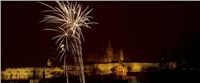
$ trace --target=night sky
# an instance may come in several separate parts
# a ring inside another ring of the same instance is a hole
[[[100,23],[96,25],[91,25],[93,29],[83,29],[83,33],[85,37],[85,41],[83,44],[83,54],[85,58],[87,55],[96,53],[101,54],[101,50],[107,45],[109,38],[115,53],[119,50],[123,48],[125,57],[130,59],[132,61],[158,61],[162,58],[165,58],[167,60],[188,60],[192,63],[196,63],[200,58],[200,2],[122,2],[116,1],[118,2],[80,2],[85,8],[88,4],[93,10],[90,15],[94,17],[93,21]],[[37,66],[43,66],[46,62],[48,57],[53,57],[56,55],[54,41],[50,41],[52,36],[51,32],[42,31],[42,29],[56,26],[52,24],[39,23],[39,21],[43,19],[45,13],[41,12],[49,8],[37,2],[30,2],[18,1],[13,2],[9,1],[10,2],[2,2],[2,9],[1,18],[2,24],[1,28],[2,32],[2,52],[1,56],[2,62],[2,67],[14,67]],[[55,2],[44,2],[53,5],[55,5]]]

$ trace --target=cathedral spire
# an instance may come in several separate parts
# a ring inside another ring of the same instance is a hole
[[[105,58],[106,56],[105,61],[106,62],[112,62],[113,54],[113,48],[111,47],[110,38],[108,41],[108,48],[107,46],[106,51]]]

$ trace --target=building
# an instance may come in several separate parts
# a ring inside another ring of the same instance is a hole
[[[114,53],[110,42],[109,42],[105,52],[103,56],[99,58],[100,57],[95,56],[91,58],[90,57],[90,56],[84,61],[89,62],[94,59],[95,63],[84,64],[84,69],[85,75],[90,75],[94,74],[101,75],[115,74],[118,76],[122,75],[127,75],[127,72],[145,72],[144,70],[150,67],[157,68],[159,67],[160,63],[151,63],[133,62],[124,62],[124,56],[123,49],[120,49],[118,53]],[[46,65],[49,67],[33,67],[15,68],[6,68],[6,69],[2,71],[1,76],[2,76],[2,80],[18,80],[16,79],[24,80],[36,78],[39,79],[47,78],[51,78],[62,75],[64,70],[63,71],[63,67],[54,67],[53,68],[52,63],[49,58]],[[69,65],[65,67],[67,67],[69,75],[78,75],[76,68],[76,66],[70,65]]]

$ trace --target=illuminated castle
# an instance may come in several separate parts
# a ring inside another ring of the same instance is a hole
[[[124,54],[123,49],[120,49],[118,52],[114,53],[114,51],[111,45],[110,41],[109,41],[105,51],[104,51],[103,55],[99,55],[103,57],[98,57],[98,55],[96,54],[89,55],[85,60],[85,62],[97,62],[94,65],[94,69],[98,70],[97,71],[96,74],[104,75],[107,74],[125,75],[127,75],[128,72],[142,72],[146,69],[150,67],[157,68],[158,68],[160,63],[154,63],[138,62],[124,62],[125,59],[128,59],[124,57]]]
[[[111,47],[111,43],[109,42],[104,54],[100,59],[94,55],[91,59],[89,55],[85,61],[87,62],[91,60],[95,60],[96,62],[97,63],[88,64],[84,64],[84,69],[85,75],[90,75],[94,74],[101,75],[114,74],[118,76],[123,76],[127,75],[128,72],[145,72],[144,69],[151,67],[158,68],[160,64],[161,63],[153,63],[135,62],[123,62],[124,60],[124,56],[123,49],[120,49],[118,53],[113,53],[113,48]],[[39,79],[46,78],[50,78],[62,75],[63,73],[63,67],[52,67],[52,63],[50,59],[47,60],[47,66],[49,67],[34,67],[16,68],[6,68],[6,69],[2,71],[1,76],[3,80],[13,80],[20,79],[25,80],[35,78]],[[69,65],[67,66],[69,75],[78,75],[76,68],[77,67],[73,65]]]

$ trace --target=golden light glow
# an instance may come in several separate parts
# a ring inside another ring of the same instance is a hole
[[[127,72],[137,72],[141,72],[143,68],[154,67],[158,67],[159,65],[159,63],[123,63],[125,66],[120,65],[120,63],[103,63],[105,64],[100,64],[88,65],[84,66],[84,72],[90,75],[94,69],[98,69],[99,70],[98,74],[103,75],[113,73],[112,70],[112,69],[116,67],[117,72],[115,73],[118,75],[126,75]],[[52,72],[56,72],[63,73],[64,70],[60,67],[41,68],[39,67],[27,67],[25,68],[8,68],[4,71],[2,71],[2,79],[6,80],[15,79],[27,79],[33,77],[34,70],[35,71],[37,76],[40,78],[44,77],[43,76],[43,70],[45,74],[45,78],[51,78],[53,77]],[[75,66],[68,66],[70,76],[71,75],[78,75],[78,72],[73,69],[77,67]],[[132,68],[128,71],[128,67],[130,68]]]
[[[120,66],[119,64],[116,68],[116,75],[119,76],[123,76],[127,75],[128,69],[127,71],[127,67],[120,64]]]

